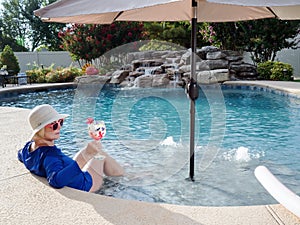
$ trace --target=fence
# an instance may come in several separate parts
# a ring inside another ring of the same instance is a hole
[[[35,63],[39,65],[49,66],[53,63],[55,68],[59,66],[66,67],[72,65],[76,66],[74,65],[79,66],[77,62],[72,61],[69,53],[64,51],[51,52],[47,51],[40,52],[15,52],[15,54],[18,59],[21,70],[21,72],[24,72],[32,67],[33,64]],[[294,69],[294,76],[300,79],[300,49],[293,50],[291,49],[285,49],[277,53],[277,57],[276,60],[291,64]]]
[[[69,52],[63,51],[58,51],[54,52],[48,51],[43,51],[39,52],[16,52],[14,53],[18,60],[20,66],[21,72],[25,72],[27,70],[31,69],[34,64],[47,66],[47,67],[52,65],[53,63],[55,68],[60,66],[63,67],[67,67],[71,65],[71,64],[75,66],[79,66],[77,62],[72,61],[72,59],[70,56]]]
[[[292,65],[294,69],[294,76],[299,79],[300,79],[300,49],[293,50],[289,49],[285,49],[277,53],[276,61],[280,61],[286,63],[288,63]]]

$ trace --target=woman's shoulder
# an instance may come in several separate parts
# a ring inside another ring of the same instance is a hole
[[[33,141],[30,141],[26,142],[22,150],[29,150],[31,145]]]
[[[18,150],[18,154],[23,154],[25,152],[29,152],[31,144],[32,144],[32,141],[29,141],[25,143],[24,147]]]
[[[28,141],[24,146],[24,147],[18,150],[18,158],[22,163],[24,160],[25,157],[26,159],[26,155],[29,154],[29,150],[32,142],[30,141]]]

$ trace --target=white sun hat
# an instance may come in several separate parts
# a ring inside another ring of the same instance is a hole
[[[41,130],[44,126],[60,119],[63,119],[69,116],[68,114],[59,114],[52,106],[47,104],[42,104],[44,105],[35,106],[37,107],[33,108],[28,117],[28,121],[33,131],[30,137],[30,140],[33,140],[32,139],[37,132]]]

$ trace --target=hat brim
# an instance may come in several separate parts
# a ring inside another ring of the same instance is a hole
[[[64,119],[70,115],[68,114],[58,114],[58,115],[51,118],[51,120],[47,120],[45,121],[39,126],[33,130],[29,140],[32,140],[36,133],[40,131],[42,128],[51,123],[60,119]]]

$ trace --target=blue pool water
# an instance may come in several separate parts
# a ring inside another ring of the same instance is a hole
[[[189,164],[189,101],[186,96],[183,89],[128,89],[88,87],[79,87],[75,90],[71,89],[20,95],[16,98],[1,100],[0,105],[27,108],[46,103],[53,105],[59,112],[71,114],[63,128],[61,138],[57,143],[67,155],[72,156],[91,139],[88,136],[85,121],[87,117],[94,117],[105,121],[107,128],[107,133],[102,142],[105,149],[125,167],[127,173],[125,177],[119,178],[107,178],[104,185],[99,194],[123,198],[154,202],[162,202],[186,205],[224,206],[231,205],[252,205],[276,203],[274,199],[263,189],[254,176],[254,169],[259,165],[266,165],[276,177],[294,192],[300,195],[300,156],[299,152],[300,130],[300,99],[283,96],[269,92],[248,90],[204,88],[196,104],[195,182],[187,181]]]

